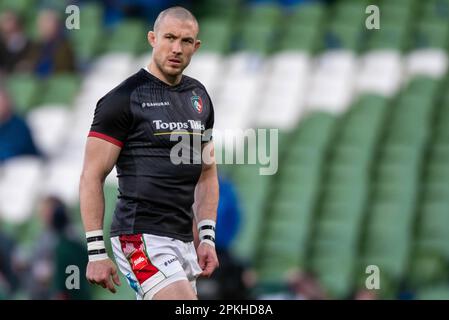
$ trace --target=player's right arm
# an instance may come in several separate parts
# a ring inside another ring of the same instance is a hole
[[[120,147],[107,141],[94,137],[88,137],[86,145],[84,162],[79,186],[81,215],[86,235],[94,234],[96,236],[103,231],[104,211],[105,206],[104,201],[103,187],[106,177],[110,173],[116,162],[120,153]],[[117,285],[121,285],[118,275],[116,266],[106,254],[92,254],[89,255],[89,262],[87,266],[86,277],[89,282],[100,285],[104,288],[108,288],[112,293],[116,292],[113,282]],[[97,241],[98,245],[102,241]]]

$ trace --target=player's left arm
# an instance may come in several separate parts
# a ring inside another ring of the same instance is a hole
[[[202,276],[210,276],[219,265],[215,249],[215,226],[217,215],[217,211],[219,195],[219,189],[217,171],[214,155],[213,142],[211,141],[204,145],[202,149],[207,148],[207,152],[208,158],[203,160],[201,175],[195,189],[195,199],[194,208],[197,233],[200,243],[197,248],[198,261],[203,271]]]

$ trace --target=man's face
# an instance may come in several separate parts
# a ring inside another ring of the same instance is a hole
[[[153,48],[153,60],[161,72],[168,76],[173,77],[180,75],[190,62],[191,58],[194,53],[200,46],[200,41],[196,39],[198,29],[195,23],[190,20],[181,20],[167,15],[161,22],[158,29],[154,32],[150,31],[148,34],[148,39]]]
[[[47,41],[51,40],[58,34],[59,28],[59,24],[57,15],[53,11],[45,10],[39,14],[38,19],[38,31],[41,39],[45,41]]]
[[[0,19],[0,32],[4,34],[5,36],[8,35],[12,34],[18,30],[20,29],[19,26],[17,18],[12,12],[5,12],[1,14]]]

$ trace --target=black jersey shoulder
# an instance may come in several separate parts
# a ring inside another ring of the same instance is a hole
[[[189,85],[192,85],[197,86],[203,89],[207,92],[206,87],[198,80],[192,77],[185,75],[183,75],[185,83]]]
[[[101,138],[122,147],[132,123],[133,117],[131,111],[130,104],[131,96],[134,90],[145,83],[148,80],[142,75],[141,70],[126,79],[103,96],[98,102],[95,109],[94,118],[89,135],[94,137]]]

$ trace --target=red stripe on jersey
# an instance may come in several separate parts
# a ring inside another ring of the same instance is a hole
[[[159,271],[151,262],[148,257],[145,251],[145,246],[143,242],[141,234],[137,234],[133,235],[123,235],[119,236],[119,238],[123,252],[131,266],[132,270],[138,281],[141,285]]]
[[[118,147],[122,148],[124,144],[120,141],[114,138],[104,134],[98,132],[92,131],[90,131],[88,135],[88,137],[94,137],[99,138],[103,140],[107,141],[113,144],[118,146]]]

